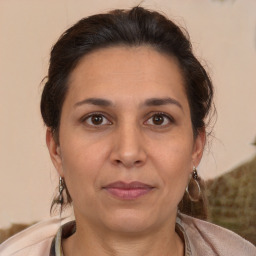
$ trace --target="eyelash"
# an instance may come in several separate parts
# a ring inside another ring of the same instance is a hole
[[[81,121],[83,123],[87,121],[90,118],[94,116],[100,116],[104,118],[102,119],[107,119],[108,121],[110,123],[106,124],[102,124],[98,125],[90,124],[87,123],[88,125],[93,127],[96,128],[100,128],[105,125],[111,125],[112,123],[112,122],[108,120],[108,118],[106,118],[104,113],[100,112],[94,112],[82,118]],[[163,112],[154,112],[154,114],[150,116],[151,117],[147,119],[147,121],[158,115],[164,117],[166,119],[168,119],[168,124],[163,125],[162,124],[160,125],[150,124],[150,126],[155,126],[160,128],[160,127],[164,128],[165,127],[169,124],[175,122],[174,118],[168,114],[167,114]]]
[[[90,118],[94,116],[99,116],[103,117],[103,118],[108,120],[105,116],[105,114],[101,112],[95,112],[93,113],[92,113],[82,118],[81,121],[83,123],[85,122]],[[90,126],[97,128],[102,128],[99,126],[103,126],[101,125],[87,124]],[[111,125],[112,123],[113,122],[108,121]]]
[[[162,127],[163,128],[167,126],[169,125],[168,124],[169,124],[173,124],[174,122],[174,118],[168,114],[167,114],[163,112],[156,112],[148,119],[147,120],[147,121],[151,119],[156,116],[161,116],[165,119],[168,119],[168,122],[169,123],[164,125],[161,124],[161,125],[152,124],[152,126]]]

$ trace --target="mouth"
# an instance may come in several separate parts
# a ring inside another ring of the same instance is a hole
[[[136,181],[128,183],[120,181],[119,181],[112,183],[102,188],[105,190],[111,195],[119,199],[126,200],[133,200],[138,198],[151,192],[154,188],[153,186]]]

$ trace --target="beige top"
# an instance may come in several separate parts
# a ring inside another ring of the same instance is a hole
[[[228,230],[210,223],[197,219],[188,216],[183,214],[179,214],[176,223],[176,230],[183,238],[185,242],[185,256],[256,256],[256,247],[236,234]],[[61,237],[66,237],[75,232],[75,222],[66,223],[70,220],[68,219],[64,219],[52,218],[48,220],[40,222],[17,234],[0,245],[0,256],[61,256]]]

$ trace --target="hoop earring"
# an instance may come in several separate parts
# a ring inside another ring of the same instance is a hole
[[[196,167],[193,167],[193,169],[192,178],[190,179],[189,183],[186,188],[186,191],[190,200],[193,202],[198,202],[200,198],[201,194],[201,190],[199,182],[199,178]],[[198,191],[196,194],[194,191],[192,191],[192,194],[190,190],[194,190],[194,186],[191,184],[195,183]]]
[[[63,195],[61,194],[63,194],[64,186],[65,186],[64,184],[64,180],[60,175],[59,182],[59,193],[58,200],[58,204],[61,204],[62,205],[64,201],[63,199]]]

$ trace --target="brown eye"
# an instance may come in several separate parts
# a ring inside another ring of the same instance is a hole
[[[154,115],[153,118],[153,120],[152,120],[155,125],[161,125],[164,121],[164,117],[161,115]]]
[[[145,122],[148,124],[152,126],[166,126],[174,122],[173,118],[170,116],[166,114],[162,113],[157,113],[153,115]]]
[[[104,115],[100,114],[91,114],[91,115],[86,117],[83,121],[83,122],[87,122],[85,123],[91,126],[100,126],[112,124]]]
[[[94,115],[91,117],[91,121],[94,125],[98,125],[102,123],[103,119],[103,117],[99,115]]]

